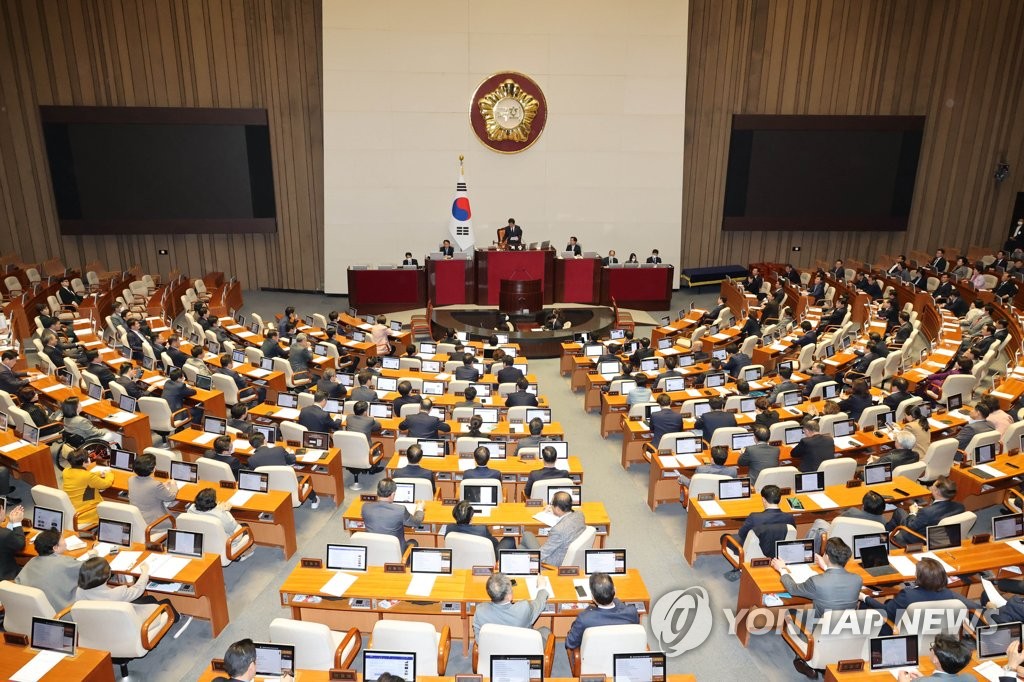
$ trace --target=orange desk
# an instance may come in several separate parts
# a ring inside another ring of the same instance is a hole
[[[109,652],[91,649],[79,648],[75,656],[64,658],[49,672],[40,679],[44,682],[114,682],[113,663]],[[37,652],[31,648],[12,645],[0,642],[0,679],[8,679],[20,669],[34,658]]]
[[[31,484],[45,485],[51,487],[58,487],[53,460],[48,446],[42,444],[38,445],[31,445],[27,444],[15,449],[0,452],[0,464],[9,468],[15,478],[26,479]],[[0,447],[6,446],[20,440],[12,430],[0,432]]]

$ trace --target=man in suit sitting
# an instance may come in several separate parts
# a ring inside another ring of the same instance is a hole
[[[373,376],[370,372],[364,371],[357,374],[357,381],[358,385],[353,391],[349,400],[360,401],[373,402],[377,400],[377,395],[375,390],[369,385]]]
[[[817,471],[821,463],[835,458],[835,444],[832,436],[820,433],[819,421],[812,418],[806,418],[802,424],[804,436],[791,451],[791,459],[797,460],[799,470],[805,473]]]
[[[619,262],[616,256],[615,250],[609,250],[608,255],[602,259],[602,265],[606,266],[610,264],[616,264]]]
[[[908,512],[901,508],[897,507],[886,525],[886,530],[891,532],[899,526],[903,526],[923,537],[928,526],[936,525],[945,518],[962,513],[965,509],[961,503],[955,501],[957,490],[957,484],[946,476],[940,476],[935,480],[930,489],[933,501],[929,505],[922,507],[916,503],[911,504]],[[917,541],[915,537],[902,531],[893,539],[902,546]]]
[[[522,406],[528,406],[537,407],[539,404],[537,397],[528,391],[529,383],[525,377],[520,377],[516,383],[517,390],[507,395],[505,403],[505,407]]]
[[[411,395],[412,385],[410,381],[404,380],[397,385],[397,389],[399,396],[392,401],[394,416],[401,416],[402,409],[405,405],[414,404],[419,405],[420,401],[420,397]]]
[[[518,441],[517,449],[538,447],[546,438],[542,435],[544,424],[542,419],[535,417],[528,422],[527,427],[530,435]]]
[[[737,424],[735,414],[724,411],[725,402],[725,398],[717,394],[709,400],[710,410],[697,419],[695,423],[695,428],[701,431],[704,439],[707,443],[711,442],[716,430],[725,427],[735,427]]]
[[[523,372],[514,366],[514,358],[506,355],[503,360],[503,368],[496,373],[496,377],[499,383],[515,383],[524,378]]]
[[[751,364],[751,358],[746,354],[741,352],[738,344],[733,343],[729,345],[727,349],[728,357],[726,362],[724,368],[729,376],[739,380],[743,368]]]
[[[803,397],[809,397],[816,386],[824,382],[833,381],[832,377],[828,376],[825,372],[824,364],[820,361],[814,361],[810,368],[810,377],[803,387],[802,391]]]
[[[508,223],[505,229],[504,240],[507,245],[514,248],[518,248],[522,246],[523,238],[523,232],[521,226],[517,225],[514,218],[509,218]]]
[[[411,252],[406,252],[402,264],[404,266],[418,266],[418,261],[413,257]]]
[[[897,316],[898,324],[895,328],[891,340],[892,345],[901,347],[909,338],[913,331],[913,327],[910,321],[910,316],[908,312],[900,311]]]
[[[480,446],[474,450],[473,455],[476,466],[465,471],[463,475],[463,480],[475,480],[488,479],[500,481],[502,476],[499,471],[488,466],[489,458],[489,451],[486,447]]]
[[[346,431],[359,432],[364,434],[368,442],[372,447],[372,434],[379,433],[382,429],[381,423],[367,414],[369,403],[364,400],[358,400],[353,407],[353,413],[347,417],[345,426]]]
[[[608,625],[639,624],[639,615],[634,604],[626,605],[615,597],[615,587],[612,579],[607,573],[593,573],[589,578],[589,587],[595,603],[579,614],[567,633],[565,643],[566,649],[578,649],[582,642],[583,633],[589,628]]]
[[[812,285],[809,290],[809,294],[813,301],[816,302],[823,300],[825,297],[825,285],[824,280],[820,274],[815,274]]]
[[[804,346],[816,343],[817,339],[817,334],[809,321],[805,320],[800,324],[800,328],[803,333],[793,341],[794,345],[801,348]]]
[[[231,469],[232,476],[237,480],[239,471],[241,467],[241,462],[231,454],[232,446],[232,440],[231,436],[225,435],[221,435],[214,440],[213,449],[205,452],[203,457],[208,458],[223,463],[228,464]]]
[[[410,478],[429,480],[432,492],[435,488],[435,472],[421,466],[420,462],[423,456],[423,452],[421,446],[417,444],[413,444],[408,447],[405,454],[407,460],[407,464],[394,470],[392,478]]]
[[[652,412],[649,421],[653,445],[657,448],[665,434],[683,431],[683,421],[681,413],[671,409],[671,398],[669,394],[664,392],[658,395],[657,402],[660,409]]]
[[[249,637],[235,642],[230,645],[224,655],[224,670],[230,678],[218,677],[214,678],[214,682],[250,682],[256,678],[256,660],[257,654],[254,642]],[[284,672],[280,678],[280,682],[293,682],[293,676]]]
[[[578,242],[577,237],[571,235],[569,242],[566,246],[564,250],[566,252],[572,252],[573,256],[578,257],[582,256],[582,250]]]
[[[944,273],[948,267],[948,262],[945,257],[943,249],[936,249],[935,258],[931,261],[930,266],[931,268],[940,273]]]
[[[97,352],[89,349],[86,353],[86,357],[89,362],[85,370],[96,376],[103,388],[107,389],[110,382],[116,380],[114,373],[107,365],[100,360]],[[127,363],[121,363],[126,365]]]
[[[757,479],[763,469],[779,466],[780,448],[769,444],[770,428],[760,424],[753,426],[752,431],[756,442],[744,449],[738,460],[739,467],[748,467],[748,474],[752,485],[756,485]]]
[[[263,435],[255,432],[249,439],[253,452],[247,463],[247,467],[253,470],[261,466],[291,466],[295,464],[297,458],[285,448],[274,444],[267,444]]]
[[[300,425],[306,427],[306,430],[327,433],[331,433],[343,427],[341,422],[332,418],[324,409],[328,397],[326,393],[318,391],[314,395],[314,400],[313,404],[303,408],[300,412],[298,422]]]
[[[882,403],[887,407],[894,412],[903,401],[915,397],[908,392],[909,382],[903,377],[895,377],[892,381],[890,386],[893,392],[883,399]]]
[[[456,368],[454,374],[455,380],[463,380],[473,382],[479,381],[480,376],[480,372],[473,366],[474,362],[474,355],[467,353],[463,355],[463,365]]]
[[[935,672],[927,676],[922,676],[918,673],[904,670],[899,673],[898,682],[910,682],[910,680],[933,680],[937,682],[975,682],[978,678],[969,671],[964,672],[972,659],[973,649],[966,643],[954,636],[943,634],[935,636],[930,653]],[[1011,655],[1009,664],[999,673],[998,682],[1013,682],[1017,680],[1016,670],[1023,657]],[[1010,648],[1015,652],[1019,650],[1019,641],[1014,641]]]
[[[764,511],[753,512],[748,515],[738,532],[737,537],[741,546],[745,542],[748,534],[752,531],[756,532],[761,527],[769,525],[796,525],[792,514],[781,511],[779,506],[781,499],[781,489],[775,485],[767,485],[762,488],[760,493],[764,507]],[[736,570],[735,575],[738,580],[739,574]]]
[[[965,451],[973,437],[978,434],[996,430],[994,425],[986,420],[992,409],[986,404],[979,401],[971,408],[969,420],[960,430],[956,437],[958,445],[958,452],[955,459],[959,461],[963,460],[964,456],[973,457],[973,453]]]
[[[487,624],[496,624],[522,628],[531,628],[538,617],[545,610],[551,587],[544,576],[540,578],[536,597],[532,600],[522,600],[512,603],[512,581],[502,573],[497,573],[487,578],[486,589],[491,601],[478,604],[473,617],[473,627],[475,636],[479,639],[480,629]],[[463,501],[454,509],[453,514],[457,520],[461,505],[466,505],[472,514],[473,508]],[[447,532],[466,532],[460,526],[449,525]],[[539,628],[544,642],[551,632],[545,628]],[[486,530],[487,526],[478,526],[471,527]],[[503,542],[512,538],[503,538]]]
[[[173,335],[168,338],[164,351],[168,356],[175,367],[181,368],[189,358],[180,348],[180,337],[177,335]]]
[[[279,332],[275,329],[269,329],[264,332],[264,340],[261,346],[261,351],[265,358],[280,358],[287,359],[289,356],[289,351],[282,349],[279,342]]]
[[[399,425],[399,429],[408,433],[408,437],[433,439],[437,439],[439,432],[447,433],[451,432],[451,427],[442,420],[430,414],[433,403],[429,400],[421,400],[420,405],[420,411],[403,419]]]
[[[316,391],[325,393],[329,399],[344,400],[347,395],[347,390],[345,386],[336,381],[336,371],[332,368],[326,368],[316,385]]]
[[[455,250],[450,241],[451,240],[445,239],[442,243],[441,247],[439,251],[445,259],[449,259],[453,258]]]
[[[383,478],[377,482],[377,501],[364,503],[362,507],[362,519],[368,532],[390,535],[398,539],[403,553],[407,544],[417,545],[414,540],[406,541],[404,528],[422,525],[424,514],[424,500],[416,500],[414,513],[410,513],[403,504],[395,504],[394,499],[397,487],[393,479]]]
[[[815,561],[823,573],[815,575],[801,583],[796,583],[786,566],[785,562],[777,558],[772,559],[771,566],[780,573],[782,585],[790,594],[811,600],[814,604],[816,616],[821,617],[827,610],[841,610],[857,608],[862,583],[861,577],[844,569],[852,554],[852,550],[842,539],[834,537],[827,540],[824,555],[815,555]],[[794,660],[794,667],[809,678],[816,679],[818,674],[802,659],[797,656]]]
[[[646,259],[646,263],[661,264],[662,260],[657,249],[653,249],[651,255]]]
[[[768,396],[769,400],[774,404],[780,394],[789,391],[799,391],[799,386],[792,381],[793,370],[791,365],[780,368],[778,374],[780,382],[774,386]]]
[[[532,496],[533,486],[537,481],[554,479],[567,477],[567,472],[561,469],[556,468],[557,458],[557,451],[552,447],[548,446],[541,449],[541,457],[543,462],[543,466],[530,472],[525,485],[525,492],[528,498]]]
[[[568,492],[560,491],[553,496],[552,501],[547,507],[547,511],[553,513],[558,519],[555,525],[551,527],[545,544],[541,546],[533,533],[524,530],[521,543],[521,548],[528,549],[541,549],[541,563],[556,566],[560,566],[571,543],[584,532],[586,525],[583,514],[573,509],[571,496]]]
[[[503,537],[500,541],[493,537],[488,526],[481,524],[473,524],[472,519],[475,514],[475,510],[470,501],[462,500],[457,503],[451,512],[455,523],[446,525],[445,536],[451,533],[462,533],[484,538],[490,540],[493,546],[496,559],[499,551],[504,550],[512,550],[516,549],[514,537]],[[531,621],[522,627],[530,627]],[[480,610],[478,605],[477,617],[479,617]]]

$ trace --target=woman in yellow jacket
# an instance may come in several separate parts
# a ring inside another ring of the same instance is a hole
[[[79,525],[86,525],[95,524],[98,520],[96,509],[100,500],[97,493],[110,487],[114,481],[114,477],[107,467],[98,467],[88,471],[85,466],[89,458],[88,454],[80,449],[73,452],[68,458],[69,467],[63,471],[63,488],[79,516]]]

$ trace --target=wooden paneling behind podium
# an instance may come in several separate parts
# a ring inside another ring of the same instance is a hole
[[[1008,233],[1015,192],[1024,191],[1024,48],[1024,2],[1017,0],[733,0],[690,0],[686,118],[682,267],[781,260],[808,267],[818,258],[848,257],[862,259],[921,248],[929,251],[939,246],[1001,245]],[[720,232],[732,113],[769,114],[803,114],[924,115],[928,117],[908,231],[895,233],[825,232]],[[1014,167],[1010,178],[999,187],[992,178],[997,162],[1006,157]],[[789,251],[794,244],[802,247],[800,254]]]
[[[321,3],[284,0],[125,0],[97,2],[74,0],[17,0],[0,4],[0,165],[0,252],[14,251],[30,262],[57,256],[76,267],[98,258],[113,270],[139,262],[145,271],[166,273],[173,267],[192,275],[218,270],[238,276],[243,285],[319,289],[323,280],[323,198],[321,79],[320,73]],[[268,109],[279,223],[277,234],[235,236],[167,235],[60,237],[50,188],[37,108],[42,104],[116,106],[238,107]],[[156,255],[160,248],[170,249],[170,257]]]

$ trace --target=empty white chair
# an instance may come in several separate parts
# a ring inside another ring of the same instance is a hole
[[[578,566],[582,568],[584,563],[585,550],[592,548],[596,538],[596,528],[592,526],[586,526],[579,536],[571,542],[560,565],[563,566]]]
[[[0,582],[0,604],[3,604],[5,612],[4,627],[5,631],[29,636],[33,617],[52,619],[56,612],[48,600],[44,592],[37,588],[18,584],[13,581],[5,580]]]
[[[926,451],[922,460],[926,465],[925,473],[921,476],[921,480],[932,481],[941,476],[948,476],[954,461],[958,444],[956,438],[945,438],[931,443]]]
[[[964,448],[963,453],[965,458],[972,458],[975,456],[976,448],[986,445],[999,443],[1001,437],[998,431],[992,430],[975,434]]]
[[[31,488],[31,493],[34,506],[57,510],[63,512],[63,526],[62,531],[73,531],[88,530],[95,527],[95,523],[86,524],[80,521],[79,514],[88,515],[93,513],[94,509],[83,509],[81,513],[76,511],[68,496],[63,490],[41,485],[36,485]]]
[[[545,655],[544,678],[550,677],[550,667],[555,637],[549,637],[548,648],[546,652],[542,634],[534,628],[509,626],[492,623],[487,623],[482,626],[474,643],[473,658],[473,670],[485,675],[490,672],[490,660],[492,655]]]
[[[845,485],[845,483],[853,478],[856,471],[857,461],[849,457],[838,457],[838,458],[822,462],[818,470],[824,472],[825,486]]]
[[[857,423],[858,428],[862,430],[869,429],[874,430],[877,426],[877,422],[878,416],[884,414],[890,410],[887,405],[874,405],[864,409],[860,418]]]
[[[165,436],[178,430],[191,422],[191,414],[186,407],[176,412],[172,412],[167,402],[161,398],[143,396],[137,402],[137,409],[148,416],[151,430],[160,435]]]
[[[235,477],[228,463],[220,461],[207,457],[201,457],[196,460],[198,480],[203,481],[215,482],[224,481],[234,481]]]
[[[357,532],[350,535],[349,544],[367,547],[367,566],[382,566],[386,563],[403,563],[403,557],[401,545],[396,537],[390,535],[370,532]]]
[[[849,418],[846,412],[841,412],[831,415],[823,415],[819,420],[819,427],[820,433],[832,436],[834,436],[834,423],[838,421],[843,421]]]
[[[240,559],[253,547],[254,539],[247,525],[242,525],[229,536],[220,520],[213,516],[200,513],[185,512],[179,515],[176,520],[176,529],[201,534],[203,551],[219,555],[221,560],[221,566],[227,566],[232,562]]]
[[[800,473],[798,468],[793,466],[778,466],[776,467],[769,467],[761,470],[755,483],[755,488],[758,493],[767,485],[775,485],[781,488],[795,489],[795,484],[796,476]]]
[[[814,619],[814,625],[809,629],[805,626],[806,619],[798,617],[801,612],[790,612],[785,614],[785,625],[782,631],[783,637],[799,659],[804,660],[811,669],[823,669],[842,660],[863,660],[869,658],[869,640],[879,635],[885,623],[884,613],[874,610],[827,610],[820,619]]]
[[[564,487],[576,485],[571,478],[565,477],[559,478],[546,479],[536,481],[532,486],[530,498],[542,500],[546,503],[548,499],[548,492],[551,487]]]
[[[358,490],[362,487],[359,481],[359,474],[370,472],[379,467],[384,455],[382,443],[376,443],[371,447],[363,433],[339,431],[332,433],[332,445],[340,450],[345,468],[353,474],[354,480],[351,489]]]
[[[101,501],[98,505],[96,511],[99,519],[113,521],[130,524],[130,538],[132,543],[143,543],[150,544],[162,542],[166,534],[167,522],[172,527],[176,526],[174,517],[168,514],[163,515],[150,524],[147,524],[140,510],[135,505],[124,503]],[[161,530],[157,530],[158,526],[162,526]]]
[[[846,543],[848,547],[853,548],[853,538],[858,535],[886,532],[883,524],[866,519],[861,519],[844,516],[838,516],[832,522],[828,537],[835,537],[841,539]]]
[[[892,471],[892,478],[895,479],[900,477],[904,477],[910,480],[915,481],[919,479],[926,471],[926,464],[921,461],[896,467]]]
[[[390,651],[413,651],[416,655],[416,668],[417,676],[434,676],[445,675],[451,640],[449,626],[444,626],[441,632],[437,632],[432,624],[426,623],[389,619],[376,621],[372,631],[368,649]]]
[[[353,627],[344,633],[333,631],[326,624],[283,618],[275,618],[269,625],[270,642],[277,644],[291,645],[295,647],[295,669],[325,671],[333,668],[339,669],[349,668],[360,650],[361,640],[358,628]]]
[[[721,427],[715,430],[708,447],[724,446],[731,447],[731,439],[733,435],[748,433],[744,427],[736,426],[738,427]]]
[[[301,479],[292,466],[269,465],[257,467],[254,472],[268,474],[268,489],[288,492],[291,497],[293,507],[301,506],[310,496],[313,492],[312,482],[309,474],[302,474]]]
[[[452,569],[468,569],[479,565],[493,566],[497,563],[494,550],[494,546],[490,539],[466,533],[452,532],[444,536],[444,547],[452,549]]]
[[[181,454],[175,451],[168,449],[153,447],[144,448],[144,454],[152,454],[156,459],[156,470],[169,473],[170,471],[171,462],[177,461],[181,461]]]
[[[585,630],[578,650],[566,650],[570,658],[570,665],[573,676],[588,674],[603,674],[610,677],[613,673],[614,654],[639,652],[647,650],[647,636],[645,626],[638,624],[625,624],[592,627]]]
[[[692,476],[688,487],[686,491],[687,507],[689,506],[689,502],[696,499],[698,495],[705,493],[712,493],[717,496],[719,489],[719,482],[723,480],[728,480],[732,477],[718,474],[713,474],[699,473]]]
[[[308,428],[296,422],[286,421],[281,421],[279,425],[281,437],[284,441],[302,444],[303,435]]]

